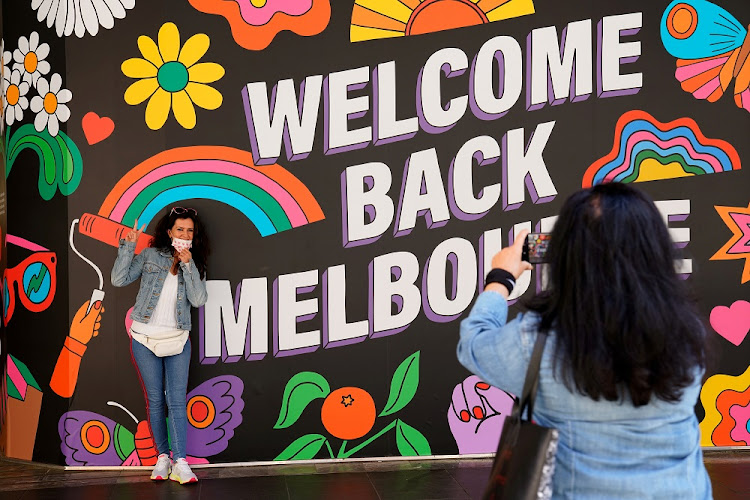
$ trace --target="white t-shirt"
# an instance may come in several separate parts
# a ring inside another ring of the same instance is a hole
[[[176,308],[178,285],[178,276],[168,272],[159,298],[154,310],[148,323],[133,321],[131,328],[133,332],[150,336],[155,336],[166,331],[173,331],[178,329],[176,317]]]

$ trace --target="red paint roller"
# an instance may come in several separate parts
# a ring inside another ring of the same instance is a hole
[[[88,213],[84,213],[80,218],[79,225],[79,233],[90,237],[114,247],[118,247],[120,239],[124,239],[127,234],[132,228],[98,215]],[[149,245],[154,236],[142,233],[137,242],[135,252],[137,254]]]

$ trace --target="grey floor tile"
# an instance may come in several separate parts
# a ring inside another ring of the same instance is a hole
[[[468,499],[469,495],[457,481],[444,469],[437,470],[411,470],[392,472],[367,472],[378,494],[382,500],[415,500]]]
[[[0,489],[0,499],[5,500],[20,500],[22,496],[26,493],[26,489],[12,490],[6,490]]]
[[[216,479],[212,479],[201,481],[201,498],[205,500],[218,499],[242,499],[283,500],[289,498],[286,481],[286,478],[281,476],[257,476],[253,477],[240,477]]]
[[[424,500],[480,498],[491,469],[492,459],[349,462],[325,464],[300,464],[219,468],[211,467],[194,469],[201,480],[197,485],[182,486],[171,481],[154,482],[149,479],[150,470],[66,471],[60,467],[39,466],[0,458],[0,500],[93,499],[130,499],[227,500],[245,498],[293,500],[340,498],[384,500]],[[716,500],[730,500],[750,498],[750,454],[716,455],[706,460],[706,467],[711,477]]]
[[[112,492],[113,485],[94,485],[96,486],[46,488],[40,489],[28,490],[21,496],[21,500],[101,500],[109,498]]]
[[[99,479],[106,478],[114,480],[123,473],[119,470],[103,470],[81,471],[64,471],[56,470],[54,471],[50,471],[44,476],[44,480],[62,480],[60,479],[75,481],[81,481],[91,479]]]
[[[0,491],[26,489],[40,488],[43,482],[43,477],[25,477],[7,478],[3,476],[0,476]]]
[[[74,478],[69,478],[61,477],[49,478],[45,477],[43,481],[36,483],[35,488],[44,489],[67,487],[98,486],[114,485],[117,481],[117,477],[110,477]]]
[[[324,474],[313,476],[287,476],[286,481],[290,500],[340,499],[378,500],[379,496],[367,473],[363,472],[353,472],[355,473]]]
[[[15,467],[11,468],[2,468],[2,478],[4,479],[8,478],[25,477],[42,477],[47,474],[49,469],[42,469],[23,467]]]
[[[483,468],[472,467],[470,468],[462,468],[448,469],[448,473],[458,482],[472,499],[480,499],[490,476],[491,469],[489,467]]]
[[[168,499],[181,500],[199,500],[201,497],[202,482],[186,485],[181,485],[172,481],[168,480],[158,482],[118,484],[112,487],[111,494],[108,500],[164,500]]]

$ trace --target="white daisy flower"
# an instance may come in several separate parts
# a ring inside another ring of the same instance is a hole
[[[5,97],[6,85],[5,76],[10,77],[11,73],[9,66],[10,61],[12,61],[12,55],[9,51],[5,51],[4,43],[4,39],[0,39],[0,134],[4,130],[5,124]]]
[[[43,76],[37,80],[36,89],[39,95],[33,97],[30,104],[32,112],[37,114],[34,121],[35,128],[38,132],[42,132],[46,126],[51,136],[57,136],[59,129],[59,122],[66,122],[70,117],[70,110],[66,104],[72,99],[72,94],[70,90],[62,88],[62,78],[58,73],[54,73],[51,78],[49,84]]]
[[[2,76],[10,76],[11,74],[10,66],[9,66],[13,59],[11,51],[5,51],[4,40],[0,40],[0,64],[2,67]]]
[[[13,53],[13,58],[15,62],[13,69],[17,69],[22,72],[23,80],[31,84],[36,85],[37,80],[40,76],[48,74],[51,68],[49,63],[45,60],[50,51],[50,46],[46,43],[39,44],[39,36],[37,32],[32,32],[28,39],[22,35],[19,39],[18,47]]]
[[[21,80],[21,73],[17,70],[13,70],[12,74],[3,76],[3,110],[5,117],[5,122],[9,126],[16,122],[20,122],[23,118],[23,111],[29,107],[29,102],[26,96],[30,87],[28,83]]]
[[[31,0],[31,8],[37,11],[37,19],[41,22],[46,19],[47,28],[55,27],[58,37],[69,36],[75,32],[77,37],[82,38],[87,30],[92,36],[97,34],[100,26],[106,29],[112,29],[115,19],[123,19],[126,15],[126,9],[132,9],[135,5],[135,0]]]

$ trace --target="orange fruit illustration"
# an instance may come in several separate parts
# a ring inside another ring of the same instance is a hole
[[[321,411],[321,420],[326,430],[335,437],[347,440],[357,439],[368,433],[373,427],[376,416],[376,412],[374,400],[368,392],[360,388],[354,387],[342,387],[330,393],[323,403]]]

